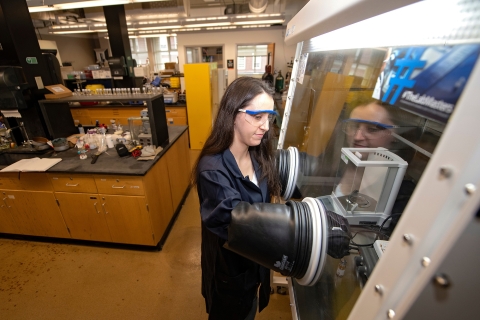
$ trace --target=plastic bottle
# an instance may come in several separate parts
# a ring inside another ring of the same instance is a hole
[[[275,91],[277,92],[281,92],[283,90],[284,84],[284,78],[281,73],[281,71],[279,71],[277,77],[276,76],[275,87]]]
[[[78,130],[80,134],[85,134],[84,128],[83,127],[81,123],[79,123],[78,126]]]

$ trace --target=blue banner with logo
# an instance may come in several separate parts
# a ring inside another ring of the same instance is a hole
[[[409,111],[440,122],[447,122],[466,84],[480,53],[480,44],[467,44],[466,45],[444,46],[427,46],[392,48],[377,81],[373,97],[391,105],[397,106]]]

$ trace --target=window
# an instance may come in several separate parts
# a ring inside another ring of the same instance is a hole
[[[171,37],[161,36],[163,37],[151,38],[140,38],[130,39],[130,42],[132,54],[132,58],[136,60],[137,65],[144,65],[149,64],[154,67],[152,71],[157,72],[165,69],[165,62],[178,62],[177,39],[176,37]]]
[[[239,70],[243,70],[241,71],[245,70],[245,67],[246,57],[238,57],[237,60],[237,69]]]
[[[165,69],[165,63],[170,62],[177,62],[178,53],[177,48],[177,37],[159,37],[157,38],[152,38],[152,49],[154,57],[155,62],[154,63],[154,69],[157,71]]]
[[[238,77],[245,76],[256,76],[258,77],[264,74],[266,65],[268,61],[267,57],[267,49],[268,45],[241,45],[237,46],[237,69]]]
[[[135,61],[136,60],[137,65],[144,65],[148,63],[148,51],[146,38],[136,38],[134,39],[130,39],[130,42],[132,57]]]

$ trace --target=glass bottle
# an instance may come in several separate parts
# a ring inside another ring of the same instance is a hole
[[[339,263],[338,267],[337,268],[336,274],[338,277],[342,277],[344,275],[346,267],[347,262],[346,261],[344,258],[342,258]]]
[[[275,83],[275,91],[277,92],[281,92],[283,90],[284,84],[284,78],[281,73],[281,70],[280,70],[277,75]]]

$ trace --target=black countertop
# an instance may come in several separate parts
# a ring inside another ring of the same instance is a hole
[[[169,144],[158,154],[154,160],[137,160],[130,156],[120,158],[114,148],[108,149],[107,152],[99,156],[95,164],[91,164],[91,157],[96,150],[87,152],[88,158],[84,160],[80,159],[76,148],[72,148],[68,150],[54,153],[51,151],[43,155],[39,155],[40,158],[60,158],[63,160],[46,171],[52,173],[97,174],[134,175],[145,175],[149,170],[166,152],[181,135],[187,130],[188,126],[168,126],[169,138]]]

